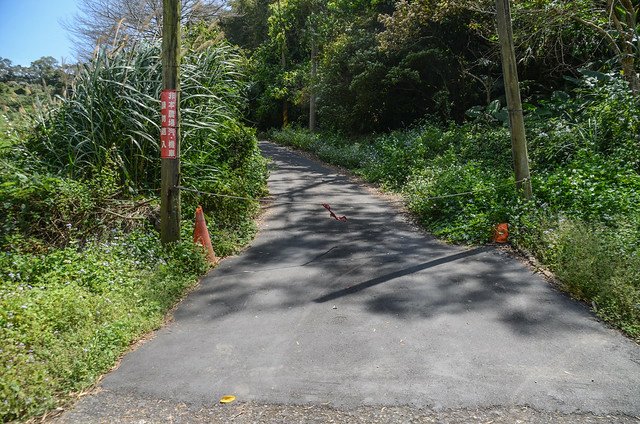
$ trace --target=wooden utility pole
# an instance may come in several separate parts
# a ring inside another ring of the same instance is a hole
[[[311,52],[311,68],[309,108],[309,129],[311,132],[315,132],[316,122],[316,92],[315,87],[317,75],[317,44],[315,34],[314,34],[312,39]]]
[[[169,128],[175,136],[175,150],[172,150],[170,155],[162,154],[161,165],[161,208],[160,212],[161,226],[161,239],[164,244],[177,241],[180,237],[180,222],[181,218],[179,185],[180,169],[180,117],[179,106],[180,102],[179,79],[178,73],[180,57],[180,0],[163,0],[163,31],[162,54],[163,82],[163,90],[175,90],[175,105],[176,113],[174,126]]]
[[[511,133],[512,150],[517,188],[526,199],[530,199],[532,195],[524,121],[514,48],[510,8],[509,0],[496,0],[498,34],[501,48],[503,73]]]

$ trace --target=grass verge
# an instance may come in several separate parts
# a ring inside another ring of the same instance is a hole
[[[179,243],[166,249],[162,247],[154,231],[138,230],[125,236],[114,235],[109,242],[90,242],[81,248],[72,246],[42,254],[7,252],[0,254],[0,366],[3,371],[0,381],[0,417],[6,421],[37,415],[68,401],[74,394],[93,384],[98,376],[110,369],[121,354],[140,336],[160,326],[166,313],[208,268],[201,251],[190,242]]]

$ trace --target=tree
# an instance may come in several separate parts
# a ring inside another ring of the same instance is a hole
[[[638,15],[640,7],[637,1],[627,0],[577,0],[569,2],[556,2],[547,0],[546,5],[557,15],[557,21],[561,21],[568,19],[575,21],[597,33],[607,44],[621,68],[623,76],[629,84],[634,93],[640,92],[640,78],[638,73],[640,62],[640,28],[638,24]]]
[[[65,87],[72,74],[73,69],[64,64],[60,64],[56,59],[50,56],[46,56],[33,61],[29,67],[18,65],[13,65],[10,59],[0,58],[0,82],[4,82],[13,81],[23,83],[46,86],[50,88],[52,94],[64,95]]]
[[[267,32],[266,37],[253,54],[256,105],[252,108],[260,125],[269,126],[280,124],[284,126],[300,117],[307,107],[309,96],[309,72],[311,49],[309,38],[308,23],[312,8],[312,0],[279,0],[272,3],[265,21]],[[243,39],[243,26],[231,27],[223,24],[230,31],[230,39]],[[260,7],[260,3],[244,2],[245,7],[251,5]],[[247,16],[266,18],[263,13],[253,14]],[[243,12],[233,9],[232,14],[237,15]],[[238,33],[233,32],[238,29],[242,30]],[[263,28],[261,24],[257,28]]]
[[[55,86],[60,83],[61,75],[61,69],[57,60],[49,55],[36,60],[31,63],[31,71],[35,82],[42,82],[47,85],[51,86]]]
[[[0,57],[0,82],[6,82],[14,78],[14,73],[12,63],[10,59]]]
[[[253,50],[257,48],[263,43],[268,40],[268,20],[270,13],[270,0],[234,0],[230,2],[231,11],[220,18],[220,25],[229,41],[246,49]]]
[[[352,132],[380,131],[408,125],[427,114],[447,119],[453,118],[462,119],[466,109],[479,101],[479,96],[473,94],[474,81],[463,76],[464,64],[474,62],[487,48],[488,42],[477,35],[476,31],[470,29],[477,20],[483,18],[467,8],[448,6],[444,2],[426,1],[398,1],[389,5],[382,2],[373,2],[360,14],[362,18],[346,20],[344,33],[326,46],[321,77],[323,103],[320,108],[320,115],[324,121],[335,123]]]
[[[98,45],[116,47],[123,43],[140,40],[160,38],[162,30],[162,0],[79,0],[80,13],[75,15],[72,19],[64,24],[76,40],[76,53],[83,58],[89,57]],[[182,7],[181,16],[183,25],[189,25],[202,20],[212,20],[222,12],[225,7],[222,0],[181,0]]]

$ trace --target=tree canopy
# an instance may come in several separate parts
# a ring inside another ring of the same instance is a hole
[[[317,91],[320,126],[351,132],[377,131],[406,125],[426,115],[461,121],[471,106],[488,103],[503,96],[499,53],[495,28],[495,2],[488,0],[439,1],[435,0],[330,0],[236,0],[230,3],[230,14],[221,18],[221,25],[228,39],[246,49],[254,63],[254,98],[252,119],[265,127],[282,125],[280,103],[287,102],[293,120],[302,122],[307,113],[311,86]],[[519,69],[527,99],[544,96],[567,85],[566,77],[576,77],[583,68],[604,71],[618,70],[634,90],[638,89],[637,64],[638,58],[636,6],[628,0],[579,0],[560,2],[549,0],[527,0],[514,3],[513,14]],[[317,43],[319,71],[313,81],[310,77],[312,43]]]
[[[76,52],[82,58],[89,57],[98,45],[115,47],[123,43],[145,39],[152,40],[160,37],[162,30],[162,12],[163,4],[162,0],[106,0],[100,1],[80,0],[78,4],[80,11],[70,20],[66,22],[66,26],[76,40]],[[220,0],[181,0],[181,14],[183,24],[188,25],[204,20],[211,21],[225,8],[225,3]]]

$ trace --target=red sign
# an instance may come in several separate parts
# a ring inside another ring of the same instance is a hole
[[[176,141],[177,135],[177,128],[171,128],[161,127],[161,158],[168,158],[173,159],[177,157]]]
[[[177,151],[176,147],[178,120],[177,118],[178,102],[176,90],[163,90],[161,93],[161,158],[168,158],[173,159],[177,157]]]

